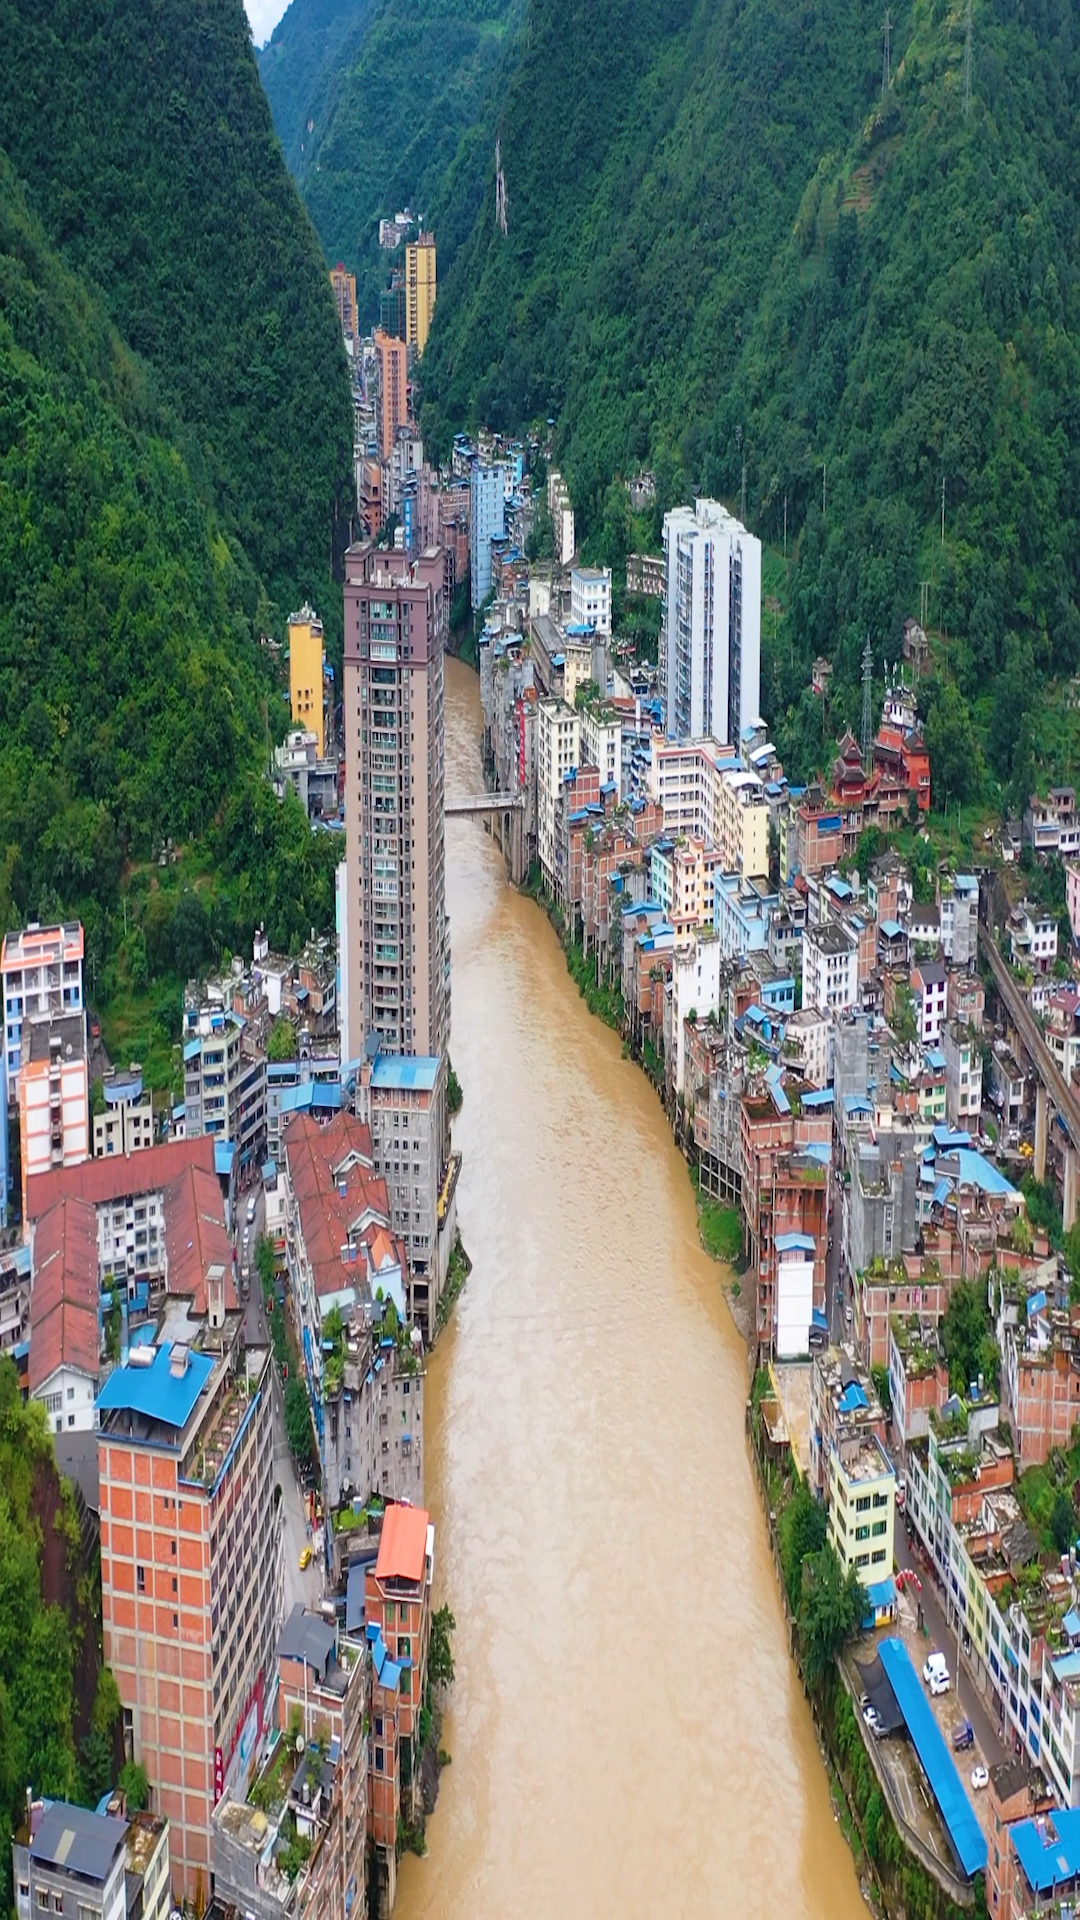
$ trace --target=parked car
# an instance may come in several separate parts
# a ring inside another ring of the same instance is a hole
[[[989,1771],[984,1765],[977,1765],[971,1772],[971,1785],[974,1790],[986,1789],[989,1782]]]
[[[243,1232],[242,1241],[243,1248],[246,1250],[250,1242],[250,1228],[246,1226],[245,1227]]]
[[[249,1226],[253,1224],[256,1218],[257,1204],[256,1196],[252,1195],[248,1201],[246,1217]]]
[[[972,1726],[969,1720],[965,1719],[956,1724],[952,1730],[951,1738],[953,1749],[957,1751],[969,1750],[974,1744],[974,1735]]]
[[[863,1715],[864,1721],[869,1729],[875,1736],[880,1738],[884,1732],[884,1725],[872,1704],[864,1709]]]
[[[896,1479],[895,1494],[895,1501],[897,1509],[902,1512],[906,1509],[906,1482],[905,1477],[901,1476]]]
[[[947,1672],[932,1678],[929,1683],[929,1690],[932,1697],[940,1697],[949,1691],[951,1684],[950,1677]]]
[[[299,1556],[299,1566],[302,1571],[307,1569],[311,1562],[313,1557],[313,1551],[311,1545],[305,1545],[302,1549]]]
[[[935,1676],[943,1676],[948,1679],[947,1661],[944,1654],[938,1650],[933,1650],[928,1655],[923,1668],[922,1675],[924,1682],[930,1684]]]

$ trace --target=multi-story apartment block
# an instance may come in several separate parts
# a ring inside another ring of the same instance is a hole
[[[802,1003],[804,1008],[816,1008],[824,1014],[839,1014],[859,1005],[858,941],[842,922],[831,921],[817,926],[807,925],[803,933],[803,966]]]
[[[555,833],[557,800],[564,780],[582,761],[582,716],[560,699],[548,696],[537,703],[537,823],[538,855],[546,886],[554,894],[556,840]]]
[[[371,1648],[373,1673],[368,1782],[369,1836],[373,1845],[373,1868],[380,1888],[382,1913],[392,1911],[396,1889],[396,1859],[399,1816],[412,1817],[419,1793],[418,1738],[420,1712],[424,1701],[431,1622],[435,1530],[426,1511],[417,1507],[393,1506],[386,1509],[377,1560],[365,1575],[365,1632]]]
[[[785,1083],[780,1067],[774,1065],[748,1085],[740,1100],[740,1147],[744,1228],[755,1285],[755,1335],[758,1352],[785,1357],[809,1353],[810,1333],[826,1306],[826,1258],[830,1202],[831,1100],[792,1077]]]
[[[626,559],[626,592],[652,598],[659,598],[663,596],[665,581],[665,565],[664,556],[641,553],[629,553]]]
[[[941,1043],[945,1062],[946,1084],[946,1118],[952,1127],[978,1126],[982,1103],[982,1052],[979,1040],[973,1029],[956,1021],[945,1021]]]
[[[664,516],[664,545],[666,580],[660,647],[660,678],[668,736],[678,740],[712,735],[737,742],[759,713],[761,566],[761,544],[719,502],[699,499],[692,508],[675,509]]]
[[[608,567],[591,568],[578,565],[571,570],[571,625],[592,628],[598,638],[611,638],[611,571]]]
[[[296,1604],[281,1630],[276,1657],[276,1734],[249,1794],[246,1775],[238,1782],[238,1792],[217,1804],[213,1823],[216,1898],[257,1920],[290,1920],[305,1913],[336,1920],[367,1910],[367,1758],[364,1717],[369,1695],[369,1657],[366,1642],[343,1635],[336,1625]],[[306,1856],[295,1869],[289,1858],[296,1841],[308,1842]]]
[[[272,1354],[242,1345],[240,1317],[225,1310],[225,1273],[214,1267],[204,1277],[204,1312],[197,1317],[175,1302],[156,1343],[137,1348],[109,1375],[98,1400],[102,1591],[104,1652],[120,1691],[126,1737],[154,1783],[157,1807],[170,1821],[174,1896],[193,1898],[210,1884],[212,1808],[243,1771],[262,1732],[273,1674],[273,1652],[281,1617],[282,1566],[279,1511],[273,1496]]]
[[[1012,964],[1028,966],[1034,973],[1046,973],[1058,956],[1058,926],[1056,917],[1051,911],[1024,900],[1009,914],[1008,924]]]
[[[89,1080],[84,1012],[61,1015],[36,1015],[23,1024],[20,1044],[22,1061],[18,1079],[18,1096],[22,1189],[22,1218],[26,1218],[27,1181],[32,1177],[50,1170],[78,1166],[89,1157]]]
[[[430,232],[420,233],[415,242],[406,243],[405,255],[406,342],[421,356],[426,346],[437,295],[437,261],[434,235]]]
[[[829,1457],[828,1496],[828,1537],[845,1573],[854,1568],[861,1582],[869,1587],[890,1577],[893,1564],[896,1481],[893,1466],[878,1436],[857,1431],[838,1434]]]
[[[785,1061],[810,1085],[819,1089],[825,1087],[829,1079],[829,1044],[831,1025],[828,1016],[815,1007],[806,1007],[792,1014],[786,1024],[783,1050]]]
[[[1051,789],[1045,802],[1033,794],[1025,811],[1023,821],[1023,838],[1036,854],[1044,857],[1052,855],[1064,860],[1080,855],[1080,811],[1077,807],[1075,789],[1070,786],[1059,786]]]
[[[169,1822],[143,1811],[126,1818],[110,1811],[95,1812],[59,1801],[33,1800],[28,1807],[26,1820],[14,1837],[12,1847],[13,1882],[17,1920],[42,1920],[45,1914],[73,1920],[165,1920],[171,1908]]]
[[[925,1048],[938,1046],[946,1016],[947,972],[943,962],[933,960],[920,962],[911,969],[910,986],[914,1002],[919,1043]]]
[[[154,1145],[154,1120],[152,1095],[144,1085],[142,1068],[133,1062],[128,1070],[115,1071],[105,1076],[102,1085],[105,1110],[92,1116],[93,1146],[94,1157],[131,1154]]]
[[[351,352],[359,336],[356,297],[356,278],[354,274],[347,272],[343,263],[339,262],[330,269],[330,280],[343,337]]]
[[[370,1126],[374,1172],[386,1181],[392,1230],[404,1244],[408,1261],[409,1319],[421,1328],[428,1344],[435,1338],[437,1308],[456,1228],[455,1159],[446,1157],[446,1056],[379,1056],[359,1069],[356,1091],[357,1115]]]
[[[928,1436],[930,1413],[941,1409],[949,1395],[948,1372],[943,1355],[935,1321],[928,1315],[893,1313],[889,1318],[888,1363],[892,1426],[899,1445],[903,1450],[912,1440]]]
[[[956,874],[949,876],[940,876],[938,886],[941,946],[947,960],[959,970],[973,967],[976,957],[979,899],[979,883],[974,875]]]
[[[374,336],[379,388],[379,440],[382,459],[387,462],[391,457],[399,429],[408,423],[408,406],[407,346],[404,340],[377,329]]]
[[[767,877],[769,872],[769,808],[764,784],[755,772],[730,768],[721,771],[716,790],[714,842],[721,856],[726,871],[740,874],[744,878]]]
[[[450,962],[444,863],[444,662],[447,622],[442,555],[435,548],[414,561],[365,545],[351,547],[346,556],[344,702],[347,765],[346,930],[349,1002],[348,1029],[357,1048],[373,1033],[381,1053],[443,1057],[449,1036]]]
[[[215,1001],[185,1008],[183,1038],[185,1133],[188,1140],[204,1135],[233,1145],[241,1166],[256,1164],[262,1157],[266,1139],[266,1054],[254,1045],[242,1021]]]
[[[288,633],[291,717],[294,726],[314,734],[316,738],[316,757],[321,760],[325,752],[324,678],[325,662],[322,624],[311,606],[305,603],[299,611],[288,616]]]
[[[715,923],[722,952],[726,958],[736,959],[766,952],[771,919],[779,898],[767,882],[760,879],[745,879],[737,874],[714,874],[714,901]]]
[[[665,1053],[675,1094],[681,1098],[687,1091],[687,1052],[689,1036],[697,1022],[716,1017],[719,1010],[722,986],[728,967],[722,958],[714,928],[705,926],[685,939],[677,939],[673,949],[670,996],[671,1012],[671,1042]]]
[[[847,1351],[831,1346],[813,1354],[810,1372],[809,1465],[811,1485],[816,1494],[827,1499],[829,1494],[830,1458],[840,1438],[875,1436],[883,1445],[885,1438],[885,1415],[870,1373],[852,1361]]]
[[[584,709],[581,716],[582,755],[585,763],[597,767],[602,784],[613,784],[619,797],[623,797],[625,793],[622,759],[623,739],[623,720],[618,713],[602,704],[591,704]]]
[[[481,607],[492,591],[492,542],[505,538],[505,466],[500,461],[488,466],[476,460],[470,471],[470,536],[471,604],[474,611]]]
[[[57,1016],[84,1012],[83,981],[84,937],[81,922],[44,926],[34,923],[5,935],[0,952],[0,977],[3,983],[5,1023],[5,1063],[8,1102],[14,1105],[17,1101],[23,1022],[36,1015]]]

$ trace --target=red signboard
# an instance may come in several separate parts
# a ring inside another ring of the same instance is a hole
[[[214,1796],[215,1804],[221,1797],[224,1790],[224,1761],[223,1750],[219,1747],[214,1748]]]

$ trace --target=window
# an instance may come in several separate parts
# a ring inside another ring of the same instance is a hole
[[[69,1402],[74,1400],[75,1395],[75,1391],[73,1387],[69,1386],[66,1391],[66,1397]]]
[[[49,1895],[47,1890],[39,1888],[37,1891],[37,1903],[39,1908],[47,1911],[49,1906]]]
[[[873,1536],[878,1537],[884,1535],[887,1530],[887,1521],[882,1520],[873,1522],[871,1530]]]
[[[863,1495],[856,1498],[856,1511],[861,1513],[869,1510],[871,1503],[870,1495]]]
[[[137,1591],[140,1593],[146,1593],[146,1579],[145,1568],[142,1566],[136,1566]]]
[[[375,1751],[375,1768],[377,1772],[384,1772],[384,1750],[380,1747],[376,1746]]]
[[[63,1895],[54,1892],[53,1899],[54,1912],[62,1914],[64,1909]]]

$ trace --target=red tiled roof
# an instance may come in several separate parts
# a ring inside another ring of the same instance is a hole
[[[78,1198],[96,1205],[128,1197],[162,1190],[187,1167],[198,1167],[214,1175],[214,1140],[207,1135],[195,1139],[164,1143],[133,1154],[89,1159],[77,1167],[33,1175],[27,1182],[27,1218],[35,1220],[61,1199]]]
[[[98,1247],[96,1214],[92,1205],[82,1199],[62,1199],[36,1222],[33,1239],[28,1376],[31,1394],[39,1390],[61,1365],[73,1366],[96,1378],[99,1365],[98,1284]]]
[[[387,1507],[385,1512],[375,1573],[378,1580],[400,1579],[419,1584],[424,1576],[429,1515],[424,1509],[395,1504]]]
[[[331,1294],[358,1277],[357,1267],[344,1265],[340,1250],[350,1241],[350,1229],[365,1221],[353,1240],[371,1248],[377,1242],[385,1255],[384,1241],[404,1271],[405,1253],[389,1230],[390,1212],[385,1180],[372,1169],[370,1130],[344,1109],[323,1127],[308,1114],[298,1114],[287,1123],[282,1139],[290,1183],[298,1203],[301,1229],[317,1296]],[[360,1158],[337,1178],[337,1171],[354,1154]]]
[[[196,1314],[205,1314],[208,1306],[206,1282],[207,1270],[213,1264],[225,1268],[225,1305],[232,1308],[237,1304],[232,1262],[232,1247],[225,1223],[223,1198],[216,1173],[201,1166],[188,1165],[164,1188],[164,1204],[167,1292],[191,1297]]]

